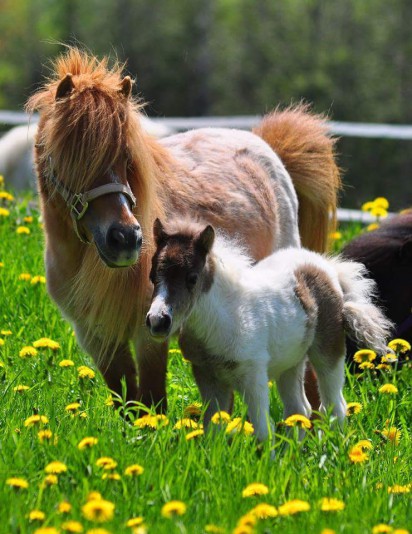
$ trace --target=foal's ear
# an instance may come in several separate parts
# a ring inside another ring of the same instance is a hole
[[[153,233],[156,245],[158,245],[165,241],[168,236],[168,235],[165,231],[162,223],[159,218],[156,218],[155,222],[154,220]]]
[[[72,75],[71,73],[67,73],[65,77],[60,81],[56,91],[56,94],[55,99],[58,100],[63,98],[67,96],[71,93],[74,88],[74,84],[72,79]]]
[[[130,96],[132,91],[132,85],[133,83],[130,76],[125,76],[121,82],[120,85],[120,92],[127,100]]]
[[[213,245],[215,237],[215,232],[214,228],[210,225],[208,225],[199,235],[199,236],[197,240],[197,246],[201,248],[201,250],[205,252],[206,254],[209,253]]]

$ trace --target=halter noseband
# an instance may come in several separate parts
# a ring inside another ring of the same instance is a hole
[[[83,193],[75,193],[61,183],[51,171],[49,179],[62,197],[70,210],[70,213],[73,223],[74,230],[81,241],[86,244],[90,244],[90,241],[83,235],[79,231],[78,222],[85,214],[88,208],[90,202],[102,196],[113,193],[121,193],[125,195],[129,201],[132,211],[136,205],[136,199],[128,185],[113,183],[106,184],[92,189]],[[52,169],[52,162],[50,157],[50,169]]]

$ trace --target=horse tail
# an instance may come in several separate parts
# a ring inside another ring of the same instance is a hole
[[[327,249],[329,234],[336,228],[336,217],[337,195],[340,188],[340,172],[335,160],[335,150],[336,138],[331,138],[328,134],[328,127],[324,116],[312,113],[308,104],[301,103],[282,110],[278,109],[264,117],[262,123],[252,131],[267,142],[280,158],[284,164],[291,177],[298,196],[299,204],[299,229],[303,246],[315,251],[323,252]]]
[[[339,282],[343,292],[343,315],[344,327],[347,334],[359,347],[365,347],[373,349],[377,353],[384,354],[391,351],[386,345],[386,341],[389,336],[394,325],[384,314],[379,307],[372,303],[377,294],[377,287],[375,281],[367,277],[367,270],[365,266],[360,263],[337,259],[332,260],[335,264]]]

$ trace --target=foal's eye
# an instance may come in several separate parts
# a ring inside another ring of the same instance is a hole
[[[191,272],[190,274],[189,272],[186,278],[186,282],[189,289],[192,289],[196,284],[198,280],[198,274],[194,272]]]

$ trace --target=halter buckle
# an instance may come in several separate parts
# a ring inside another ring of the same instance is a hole
[[[72,199],[70,205],[70,209],[73,216],[78,220],[79,220],[83,217],[87,210],[88,206],[88,202],[83,200],[83,196],[80,192],[79,194],[75,194]]]

